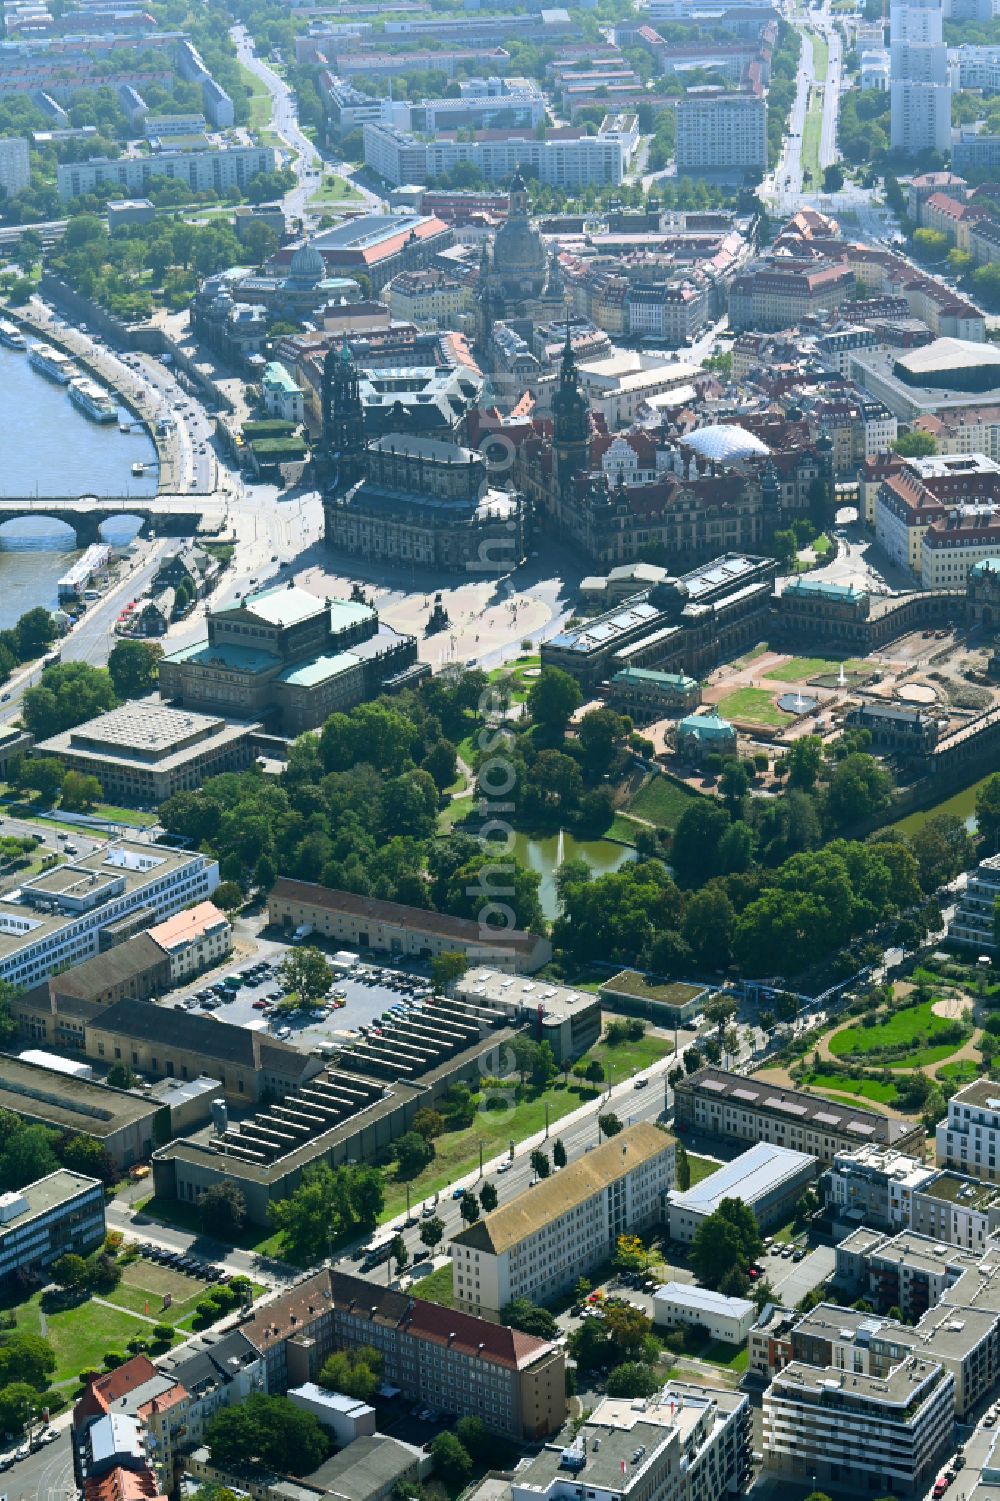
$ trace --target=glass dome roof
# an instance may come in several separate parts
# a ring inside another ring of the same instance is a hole
[[[766,457],[770,451],[767,445],[746,429],[735,425],[720,424],[702,428],[688,435],[682,440],[684,445],[700,457],[713,462],[729,462],[750,457]]]

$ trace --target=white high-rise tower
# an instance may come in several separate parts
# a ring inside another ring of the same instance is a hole
[[[951,145],[951,90],[947,48],[943,40],[943,0],[892,0],[890,15],[891,66],[890,71],[891,105],[891,147],[913,157],[928,149],[947,154]]]

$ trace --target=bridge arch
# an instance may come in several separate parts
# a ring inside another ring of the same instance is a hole
[[[99,540],[117,547],[124,547],[133,541],[146,524],[148,516],[126,511],[106,516],[100,521],[97,530]]]

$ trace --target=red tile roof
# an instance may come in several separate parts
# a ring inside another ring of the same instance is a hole
[[[74,1408],[73,1423],[77,1428],[87,1419],[103,1416],[117,1402],[160,1374],[150,1359],[144,1355],[137,1355],[111,1372],[90,1378],[85,1392]]]

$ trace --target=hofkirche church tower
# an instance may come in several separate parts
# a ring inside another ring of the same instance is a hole
[[[574,476],[589,470],[589,434],[588,403],[579,386],[579,378],[572,345],[570,327],[567,322],[566,336],[561,363],[558,389],[552,398],[553,448],[555,463],[555,480],[561,492],[566,493],[572,484]]]
[[[322,444],[320,466],[320,480],[323,490],[346,491],[360,479],[363,473],[364,433],[364,415],[358,371],[345,336],[339,349],[333,346],[327,353],[324,360],[321,393],[322,423]]]

